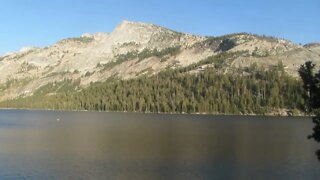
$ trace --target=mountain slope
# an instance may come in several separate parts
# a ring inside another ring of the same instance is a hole
[[[292,76],[297,76],[297,68],[307,60],[312,60],[319,64],[320,60],[320,47],[316,44],[305,46],[300,46],[286,40],[263,36],[254,35],[245,33],[233,34],[220,37],[205,37],[176,32],[156,25],[144,23],[123,21],[110,33],[85,34],[78,38],[71,38],[62,40],[51,46],[43,48],[24,48],[19,52],[0,57],[0,70],[2,73],[0,77],[0,101],[3,100],[32,95],[38,89],[52,82],[59,82],[65,79],[80,80],[80,87],[87,87],[93,82],[104,81],[111,77],[118,77],[122,79],[129,79],[136,78],[142,75],[152,75],[160,72],[167,68],[185,67],[189,65],[222,53],[233,53],[237,51],[238,55],[233,57],[228,63],[224,64],[225,68],[224,73],[232,72],[236,69],[248,67],[254,64],[266,68],[276,65],[280,62],[285,66],[285,70]],[[192,71],[198,73],[202,69],[197,69]],[[211,65],[200,67],[204,68]]]

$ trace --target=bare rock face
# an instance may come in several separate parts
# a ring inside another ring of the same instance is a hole
[[[118,76],[124,79],[134,78],[147,73],[151,75],[155,74],[168,67],[173,68],[186,66],[200,61],[214,55],[224,52],[246,52],[247,56],[238,56],[230,66],[239,67],[243,67],[250,66],[253,62],[266,67],[277,64],[280,60],[286,67],[288,72],[296,77],[297,68],[307,60],[312,60],[319,65],[320,61],[320,46],[314,43],[303,47],[286,40],[263,36],[259,36],[245,33],[227,35],[220,37],[206,37],[176,32],[163,27],[147,23],[123,21],[110,33],[97,33],[93,34],[85,33],[79,37],[64,39],[51,46],[43,48],[23,48],[19,52],[7,54],[0,57],[0,69],[1,73],[0,80],[0,101],[6,99],[30,95],[40,87],[54,81],[60,81],[66,78],[71,79],[80,79],[83,86],[87,86],[90,82],[103,81],[112,76]]]
[[[168,30],[160,28],[160,27],[150,24],[141,23],[124,21],[122,23],[118,25],[115,29],[110,35],[110,40],[115,44],[121,44],[133,42],[133,43],[148,44],[148,43],[153,36],[156,36],[160,34],[164,31],[168,31]]]
[[[277,38],[263,36],[261,37],[254,35],[246,34],[242,34],[244,35],[237,35],[231,38],[235,43],[236,47],[231,50],[234,51],[247,51],[251,54],[259,56],[265,56],[276,55],[289,51],[293,49],[298,48],[298,46],[289,41],[282,39],[275,39]]]

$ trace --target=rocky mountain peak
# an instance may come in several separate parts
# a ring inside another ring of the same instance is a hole
[[[144,27],[149,26],[157,26],[150,23],[138,22],[133,21],[123,20],[123,21],[119,23],[117,27],[127,27],[142,26],[146,26]]]
[[[156,37],[160,36],[164,34],[171,33],[169,34],[175,33],[175,32],[162,27],[147,23],[136,22],[132,22],[128,21],[125,20],[118,25],[110,35],[114,43],[120,43],[118,44],[134,42],[133,43],[145,44],[149,42],[152,39]]]
[[[160,30],[158,29],[168,30],[168,29],[149,23],[140,22],[136,22],[124,20],[119,24],[117,26],[114,30],[115,31],[131,31],[131,32],[135,30],[145,30],[143,29],[152,30]]]
[[[41,87],[49,83],[58,82],[64,79],[81,80],[81,85],[85,87],[92,82],[102,81],[115,76],[125,79],[135,78],[143,74],[151,75],[158,73],[167,68],[184,67],[201,61],[221,53],[238,53],[239,55],[233,58],[231,64],[225,64],[226,69],[249,67],[251,64],[256,63],[261,66],[267,67],[278,64],[280,60],[286,67],[286,71],[293,75],[297,75],[297,68],[306,60],[313,60],[320,63],[320,49],[318,44],[312,44],[302,47],[285,40],[276,38],[245,33],[232,34],[218,37],[207,37],[177,32],[163,27],[148,23],[123,21],[110,33],[85,33],[79,37],[69,38],[60,41],[54,45],[42,48],[25,48],[18,52],[0,56],[0,70],[2,74],[0,77],[0,89],[3,93],[0,96],[0,100],[29,95]],[[10,86],[5,85],[12,83]]]

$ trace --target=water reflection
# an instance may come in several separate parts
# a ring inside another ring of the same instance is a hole
[[[169,115],[138,114],[126,113],[51,112],[39,111],[0,111],[0,179],[4,178],[77,179],[81,178],[102,179],[210,179],[214,178],[233,179],[263,178],[268,179],[276,177],[286,179],[290,176],[294,179],[311,179],[320,175],[319,166],[313,154],[317,144],[307,140],[306,136],[312,127],[312,123],[303,118],[280,118],[225,116]]]

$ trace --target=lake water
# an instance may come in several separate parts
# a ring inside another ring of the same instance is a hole
[[[320,175],[320,162],[318,162],[314,153],[320,145],[307,138],[311,131],[313,124],[308,118],[270,117],[221,116],[201,115],[172,115],[121,113],[30,111],[17,110],[0,110],[0,179],[317,179]]]

